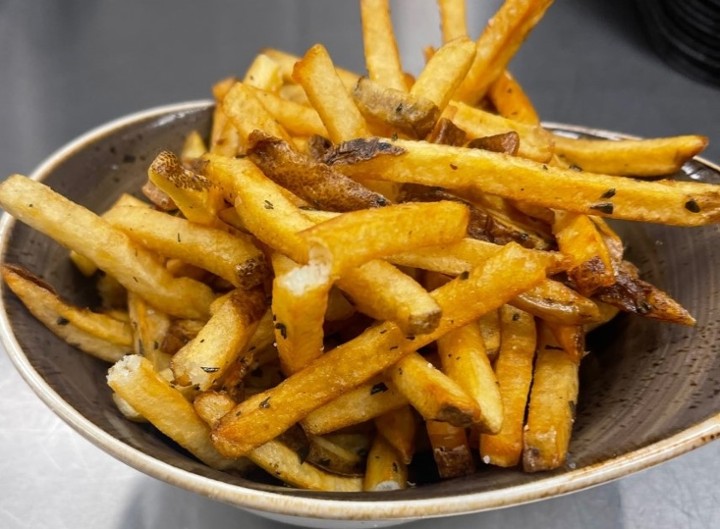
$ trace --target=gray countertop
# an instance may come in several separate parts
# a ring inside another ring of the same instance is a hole
[[[127,113],[165,103],[208,98],[210,84],[230,74],[241,75],[258,49],[268,45],[300,54],[314,42],[324,42],[338,65],[363,71],[361,38],[355,1],[162,1],[0,0],[0,175],[29,172],[47,155],[85,130]],[[645,136],[669,135],[696,132],[709,135],[711,143],[705,157],[720,162],[720,89],[689,79],[668,66],[649,48],[632,3],[620,0],[557,0],[511,65],[545,120],[585,125]],[[40,402],[12,367],[7,356],[0,353],[0,527],[7,529],[84,527],[113,528],[275,527],[279,525],[154,480],[113,459],[71,430]],[[602,528],[712,528],[720,522],[720,443],[714,443],[642,473],[572,495],[523,506],[469,516],[416,522],[405,527]],[[393,2],[399,41],[407,70],[417,72],[422,61],[421,46],[440,42],[434,0]],[[474,36],[500,2],[495,0],[475,3],[468,9]]]

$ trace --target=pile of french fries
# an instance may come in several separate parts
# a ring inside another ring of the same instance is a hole
[[[237,473],[256,465],[290,486],[333,491],[390,490],[408,487],[408,468],[417,452],[432,451],[440,479],[472,474],[480,464],[522,468],[531,473],[565,465],[578,395],[578,369],[585,352],[585,335],[621,312],[692,326],[694,318],[670,296],[640,278],[606,218],[692,226],[720,221],[720,187],[669,178],[707,145],[704,136],[618,141],[574,139],[545,130],[527,96],[506,66],[552,1],[506,0],[476,42],[467,37],[464,0],[438,0],[444,44],[425,50],[426,65],[416,78],[402,70],[387,0],[360,0],[367,76],[336,67],[326,49],[318,43],[301,58],[270,48],[257,55],[242,79],[228,78],[212,87],[216,102],[210,138],[191,133],[180,153],[160,152],[149,166],[143,201],[125,194],[101,216],[18,174],[0,184],[0,207],[68,248],[79,271],[96,281],[103,303],[94,310],[71,306],[41,279],[17,265],[3,264],[4,282],[48,329],[83,351],[112,364],[107,378],[119,410],[130,420],[147,421],[209,466]]]

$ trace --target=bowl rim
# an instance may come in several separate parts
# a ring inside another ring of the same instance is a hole
[[[88,440],[112,456],[137,470],[174,485],[238,507],[290,516],[326,519],[363,521],[396,520],[466,514],[527,503],[575,492],[612,481],[659,464],[703,445],[720,437],[720,412],[667,438],[595,464],[508,488],[470,493],[447,497],[394,500],[369,500],[347,499],[341,493],[335,498],[319,498],[311,496],[297,496],[247,488],[190,472],[156,459],[112,436],[86,418],[55,392],[33,367],[15,337],[2,295],[6,286],[0,281],[0,339],[14,366],[28,385],[57,416]],[[155,119],[200,110],[211,107],[214,101],[204,99],[154,107],[129,114],[94,128],[55,151],[30,174],[31,179],[43,181],[58,163],[89,144],[121,128],[141,121]],[[638,138],[629,135],[603,130],[543,121],[544,126],[572,132],[592,134],[612,138]],[[10,235],[17,220],[4,212],[0,221],[0,261],[4,260]],[[720,173],[720,167],[700,157],[694,159]]]

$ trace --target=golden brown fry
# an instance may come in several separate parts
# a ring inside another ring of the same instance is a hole
[[[437,327],[441,314],[441,309],[429,293],[415,280],[387,262],[380,260],[373,260],[344,275],[336,283],[339,288],[349,295],[357,310],[379,321],[391,320],[395,323],[409,336],[431,332]]]
[[[114,391],[134,409],[158,429],[205,463],[214,468],[226,469],[235,466],[235,461],[221,456],[210,441],[210,430],[204,421],[198,416],[193,407],[179,391],[170,386],[168,382],[155,372],[150,361],[138,355],[128,355],[111,367],[108,373],[107,382]]]
[[[446,114],[455,124],[466,132],[469,138],[478,138],[511,132],[517,133],[520,138],[517,152],[518,156],[542,163],[550,162],[554,152],[554,144],[553,135],[538,125],[530,125],[520,122],[511,120],[468,105],[461,102],[451,102],[448,106]]]
[[[368,491],[380,491],[397,490],[407,488],[407,466],[404,464],[400,455],[394,447],[381,435],[377,435],[368,454],[367,463],[365,474],[363,481],[363,490]]]
[[[303,87],[310,102],[320,116],[328,132],[330,139],[335,143],[355,138],[369,136],[367,124],[352,98],[340,79],[327,51],[322,45],[318,44],[311,48],[301,60],[294,65],[293,78]],[[272,131],[260,128],[266,132]],[[281,137],[277,133],[272,135]]]
[[[414,455],[416,446],[415,440],[417,429],[417,422],[415,414],[410,406],[404,406],[395,410],[386,412],[376,418],[374,422],[378,435],[382,435],[390,445],[394,447],[404,464],[410,464]]]
[[[574,420],[578,391],[578,377],[579,359],[567,354],[563,348],[556,342],[550,331],[541,325],[538,334],[538,342],[537,357],[533,377],[533,383],[528,406],[527,421],[524,432],[523,445],[523,469],[527,472],[532,472],[555,469],[563,465],[566,459]]]
[[[476,469],[472,451],[470,447],[465,429],[443,422],[430,420],[425,423],[435,462],[441,479],[447,479],[472,474]]]
[[[465,206],[454,202],[444,201],[432,203],[409,203],[349,212],[305,230],[300,234],[310,247],[310,253],[313,258],[330,265],[334,276],[340,277],[348,270],[374,259],[405,250],[421,247],[449,243],[462,239],[466,232],[469,213]],[[424,222],[430,218],[434,219],[432,223]]]
[[[476,50],[475,43],[466,37],[462,37],[445,44],[434,53],[420,74],[410,90],[410,94],[415,97],[428,99],[434,103],[441,112],[445,109],[453,94],[464,78],[473,60]]]
[[[467,25],[465,0],[438,0],[438,4],[441,22],[441,32],[444,43],[463,37],[467,37]]]
[[[566,164],[581,168],[583,171],[616,175],[643,177],[666,176],[680,171],[683,164],[704,150],[709,142],[706,136],[692,135],[636,140],[616,140],[578,139],[555,135],[554,140],[556,153]]]
[[[562,347],[568,356],[572,359],[578,362],[588,353],[585,350],[585,337],[586,333],[585,326],[581,325],[562,325],[545,321],[542,324],[551,332],[554,339],[557,344]]]
[[[520,462],[523,446],[523,426],[528,395],[533,373],[533,363],[537,341],[535,323],[532,316],[518,309],[506,306],[501,309],[501,328],[502,340],[500,350],[494,366],[502,398],[504,418],[502,427],[499,433],[492,435],[483,434],[480,438],[480,453],[484,463],[505,467],[514,467]]]
[[[180,158],[181,162],[185,165],[200,157],[208,151],[203,138],[197,130],[192,130],[186,137],[181,151]]]
[[[27,270],[16,265],[4,264],[2,268],[2,277],[7,285],[18,297],[30,312],[52,332],[70,344],[89,354],[108,362],[116,361],[132,351],[132,331],[129,323],[119,321],[110,316],[74,306],[61,299],[51,286]]]
[[[456,146],[461,146],[465,144],[467,135],[462,129],[458,127],[449,119],[442,117],[436,121],[435,126],[426,139],[428,142]]]
[[[365,139],[348,142],[338,147],[334,155],[325,159],[342,172],[352,177],[381,179],[398,182],[445,186],[450,189],[470,188],[516,200],[591,215],[685,226],[694,226],[718,222],[720,218],[720,191],[716,185],[694,182],[664,181],[641,181],[614,176],[565,170],[523,159],[487,151],[400,140]]]
[[[284,82],[293,82],[293,72],[295,64],[302,59],[295,55],[273,48],[264,48],[261,52],[275,61],[279,65]],[[336,66],[335,69],[339,78],[349,92],[357,82],[360,76],[356,73],[350,71]],[[287,84],[284,88],[288,88]]]
[[[426,359],[417,353],[409,353],[387,371],[387,375],[399,391],[403,393],[413,407],[422,415],[425,420],[435,420],[447,422],[459,427],[467,427],[477,424],[483,424],[484,420],[483,412],[475,399],[469,395],[461,386],[437,369]]]
[[[530,125],[540,125],[540,119],[538,114],[532,103],[522,87],[512,75],[509,71],[505,70],[489,87],[488,92],[488,97],[499,114],[504,117],[518,122]]]
[[[281,255],[275,255],[273,259],[275,274],[272,290],[272,309],[274,317],[275,338],[283,372],[287,375],[297,372],[323,353],[324,347],[323,325],[328,304],[328,294],[332,285],[328,267],[315,264],[300,266]],[[287,271],[279,270],[280,265],[274,264],[282,260],[290,261]]]
[[[211,317],[195,338],[176,353],[171,360],[171,366],[176,382],[183,386],[192,386],[204,391],[210,388],[215,381],[219,379],[232,364],[246,346],[257,328],[259,321],[266,309],[265,295],[260,289],[248,291],[235,290]]]
[[[238,81],[228,92],[222,102],[222,109],[239,133],[242,145],[246,145],[250,134],[255,130],[261,130],[268,134],[290,142],[292,141],[288,133],[268,111],[257,98],[253,89]]]
[[[366,66],[370,79],[392,89],[406,91],[406,85],[391,19],[389,0],[360,0],[360,10]]]
[[[150,360],[155,370],[159,372],[169,367],[171,355],[164,351],[162,346],[170,329],[171,319],[167,314],[148,305],[144,299],[136,294],[129,292],[127,296],[127,301],[129,318],[133,332],[133,340],[135,353],[144,356]]]
[[[196,224],[181,218],[147,208],[131,207],[115,207],[103,216],[110,224],[126,233],[145,247],[167,257],[175,258],[209,271],[228,281],[234,286],[247,289],[258,285],[267,276],[268,270],[264,255],[248,238],[213,227]]]
[[[59,243],[84,255],[97,264],[100,269],[115,277],[124,287],[141,295],[154,306],[161,307],[170,314],[181,317],[200,318],[206,316],[214,295],[207,286],[189,279],[172,277],[151,253],[130,240],[125,234],[82,206],[72,202],[56,193],[45,185],[15,174],[0,184],[0,204],[8,213],[53,238]]]
[[[599,311],[594,301],[581,295],[558,281],[548,279],[530,289],[513,299],[510,303],[514,306],[547,321],[568,325],[578,325],[590,323],[600,318]]]
[[[470,396],[475,399],[482,413],[482,420],[475,424],[485,433],[497,433],[501,428],[503,420],[503,414],[502,403],[497,381],[488,357],[481,332],[477,324],[473,322],[465,326],[454,330],[438,339],[438,352],[443,372],[454,381]]]
[[[435,340],[450,330],[473,321],[482,314],[501,305],[522,291],[542,280],[552,260],[530,252],[510,243],[482,266],[476,268],[464,279],[453,280],[431,293],[443,310],[443,317],[435,332],[408,339],[395,324],[387,322],[371,327],[359,336],[324,354],[306,368],[290,377],[274,388],[242,402],[218,424],[213,433],[214,442],[222,453],[239,456],[275,437],[306,416],[309,412],[330,401],[349,389],[362,384],[411,352]],[[334,380],[332,385],[325,384],[326,380]],[[282,414],[276,414],[274,410],[282,410]],[[298,399],[296,395],[303,395],[304,399]]]
[[[455,93],[455,98],[469,104],[475,104],[483,97],[491,83],[504,71],[519,47],[552,3],[552,0],[505,0],[500,9],[487,24],[477,43],[477,53],[464,81]]]
[[[362,384],[309,413],[300,423],[308,434],[320,435],[339,430],[346,427],[359,424],[407,406],[408,402],[404,395],[398,391],[392,383],[378,378]]]
[[[553,227],[560,251],[567,256],[571,263],[568,274],[579,293],[589,297],[600,288],[610,286],[615,283],[616,277],[614,265],[609,251],[602,235],[598,230],[596,224],[586,215],[557,210],[555,214],[555,220]]]
[[[251,87],[270,92],[277,92],[283,84],[282,74],[280,65],[266,54],[260,53],[253,60],[246,72],[243,78],[243,82],[247,85]]]
[[[275,93],[250,87],[253,94],[260,102],[263,106],[280,124],[289,134],[303,136],[310,136],[314,135],[327,136],[327,131],[319,116],[315,110],[303,104],[290,100],[286,99]]]
[[[496,357],[501,343],[500,326],[500,317],[499,310],[494,310],[483,315],[478,319],[477,324],[480,330],[485,347],[487,356],[493,361]]]
[[[249,453],[248,459],[274,476],[293,486],[314,490],[322,490],[340,492],[360,491],[362,487],[362,480],[358,478],[334,475],[326,472],[304,461],[290,446],[279,440],[272,440]],[[224,393],[212,392],[206,392],[197,396],[194,401],[194,406],[198,415],[211,427],[236,405],[230,396]],[[238,466],[243,466],[243,459],[235,460]]]
[[[173,202],[188,220],[205,225],[214,225],[216,221],[216,214],[223,205],[222,198],[217,190],[207,179],[184,167],[176,155],[168,151],[162,151],[155,158],[148,169],[148,177],[151,182],[170,197]]]

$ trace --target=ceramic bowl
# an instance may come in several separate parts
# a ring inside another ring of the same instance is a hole
[[[172,484],[269,517],[296,524],[322,527],[386,525],[420,518],[461,514],[510,506],[584,489],[644,469],[697,447],[720,435],[719,277],[720,233],[716,227],[686,229],[626,222],[615,225],[625,238],[628,256],[639,266],[644,277],[674,295],[699,321],[694,329],[622,315],[590,338],[591,354],[583,361],[576,425],[566,467],[547,473],[527,474],[514,470],[482,469],[475,475],[392,492],[337,494],[304,491],[243,479],[207,467],[174,446],[148,426],[127,421],[117,411],[104,380],[108,366],[69,347],[38,323],[6,288],[2,288],[0,330],[5,348],[22,376],[49,407],[76,430],[110,454],[141,471]],[[32,176],[95,211],[103,211],[122,192],[137,192],[151,160],[160,149],[178,149],[189,130],[210,131],[211,103],[203,101],[167,106],[128,116],[88,133],[50,157]],[[92,303],[92,292],[68,260],[66,251],[44,236],[5,216],[0,227],[3,260],[28,267],[54,285],[62,294],[79,303]],[[709,163],[698,159],[685,165],[686,177],[720,184],[720,170]],[[614,138],[618,134],[548,123],[549,127],[568,134]]]

